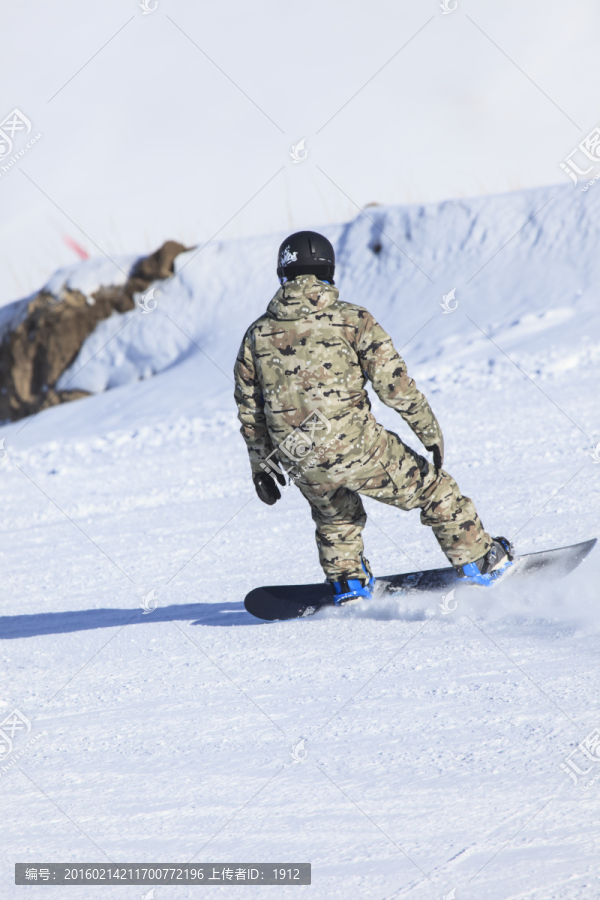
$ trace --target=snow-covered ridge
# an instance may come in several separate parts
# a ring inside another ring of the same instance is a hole
[[[106,257],[94,258],[57,270],[42,289],[58,298],[65,289],[82,293],[91,305],[95,302],[92,295],[103,286],[121,286],[125,284],[130,276],[136,262],[140,259],[139,255],[118,256],[113,260]]]
[[[59,301],[65,291],[78,291],[84,295],[88,304],[93,305],[95,301],[93,294],[104,286],[121,286],[126,283],[136,262],[140,259],[139,255],[116,256],[114,260],[104,257],[90,259],[58,269],[40,290]],[[37,295],[33,294],[0,308],[0,340],[8,333],[14,330],[26,316],[29,303]]]
[[[585,346],[580,337],[597,306],[600,269],[600,189],[586,193],[563,185],[488,197],[454,200],[425,205],[371,207],[347,224],[323,229],[334,243],[337,256],[336,280],[343,300],[367,306],[391,333],[399,349],[411,341],[411,351],[428,372],[442,364],[457,376],[466,366],[472,351],[486,341],[477,325],[506,351],[519,356],[525,349],[539,375],[551,374],[599,355],[600,335],[589,331]],[[95,393],[158,373],[201,349],[228,375],[244,330],[264,309],[277,288],[274,259],[282,234],[211,244],[177,257],[175,279],[154,289],[155,308],[147,312],[138,309],[103,321],[86,341],[77,359],[58,383]],[[453,289],[458,305],[451,314],[443,309],[442,297]],[[68,277],[73,284],[84,283],[75,266]]]

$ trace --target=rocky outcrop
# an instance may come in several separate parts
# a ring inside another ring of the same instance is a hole
[[[123,313],[134,309],[134,294],[144,292],[152,282],[169,277],[174,271],[174,261],[177,255],[188,248],[174,241],[167,241],[164,245],[148,257],[141,258],[134,266],[125,284],[120,286],[102,286],[88,297],[78,290],[71,290],[64,286],[57,296],[42,289],[23,307],[15,308],[13,326],[9,326],[0,343],[0,420],[16,420],[57,404],[87,396],[84,390],[56,390],[55,386],[60,376],[75,360],[84,341],[94,330],[100,321],[107,318],[114,312]]]

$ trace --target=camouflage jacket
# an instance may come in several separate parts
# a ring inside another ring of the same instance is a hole
[[[339,290],[310,275],[304,275],[282,285],[270,302],[266,312],[252,324],[244,336],[235,365],[235,398],[253,473],[278,460],[297,477],[299,471],[308,472],[308,481],[338,480],[345,470],[359,464],[386,434],[374,418],[365,386],[368,378],[382,402],[397,410],[426,448],[440,441],[441,431],[429,404],[407,373],[406,365],[394,348],[391,339],[365,308],[338,300]]]

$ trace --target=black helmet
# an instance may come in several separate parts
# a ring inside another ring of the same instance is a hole
[[[333,284],[333,277],[335,269],[335,256],[332,244],[321,234],[310,231],[302,231],[294,234],[285,239],[279,248],[277,274],[280,279],[284,278],[288,280],[293,279],[300,275],[313,274],[320,280],[325,280]]]

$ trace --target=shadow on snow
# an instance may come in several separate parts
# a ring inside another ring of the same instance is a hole
[[[150,624],[158,622],[179,621],[187,621],[193,625],[227,626],[258,625],[263,623],[246,612],[242,602],[236,603],[197,603],[159,607],[151,613],[144,614],[142,610],[107,608],[73,611],[38,613],[26,615],[0,616],[0,639],[11,639],[50,634],[58,634],[102,628],[110,628],[133,624]]]

